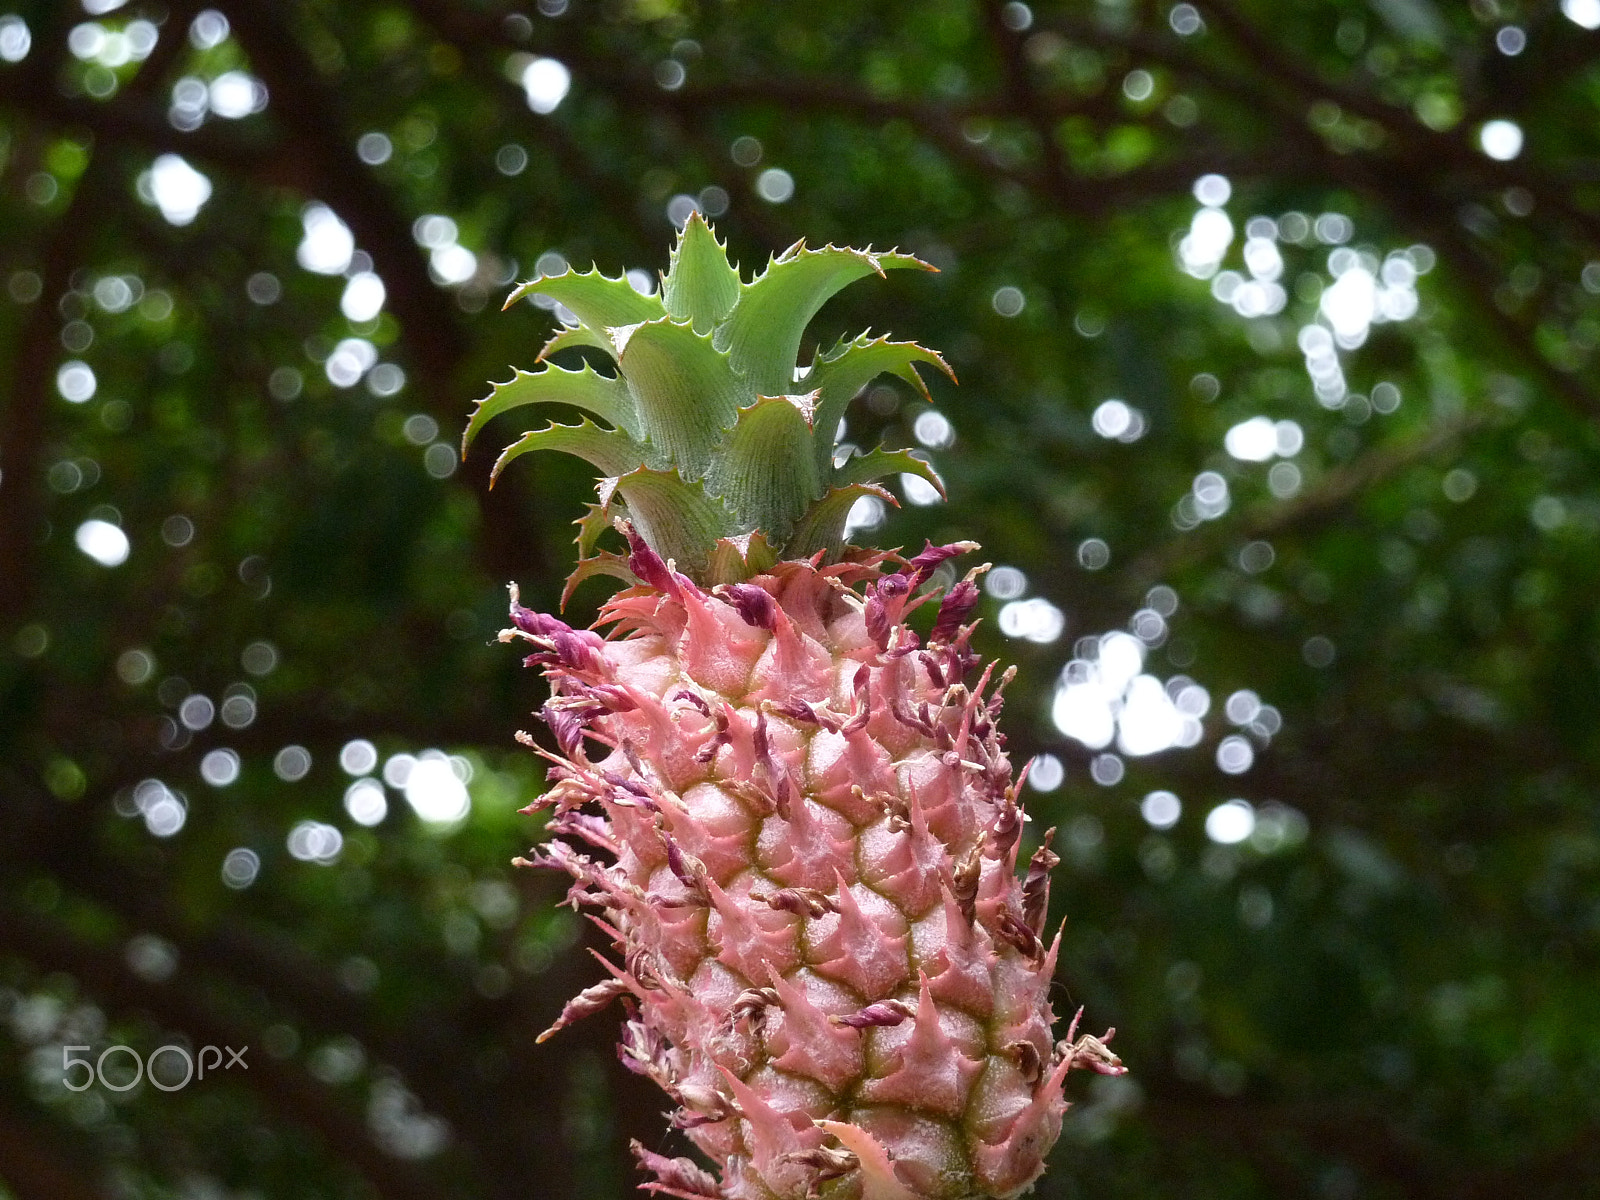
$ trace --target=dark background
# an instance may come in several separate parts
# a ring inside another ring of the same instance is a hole
[[[1003,597],[986,598],[983,649],[1022,667],[1007,716],[1014,754],[1055,753],[1066,781],[1030,797],[1036,823],[1064,827],[1053,919],[1067,918],[1057,1007],[1115,1027],[1128,1081],[1081,1080],[1041,1197],[1584,1197],[1600,1189],[1600,828],[1597,824],[1600,336],[1599,5],[1491,0],[1115,0],[1041,4],[550,0],[528,10],[463,0],[233,0],[9,3],[0,40],[0,1194],[34,1198],[618,1197],[632,1190],[627,1138],[667,1150],[655,1095],[616,1064],[610,1015],[533,1046],[567,995],[599,976],[554,880],[510,868],[537,828],[514,811],[539,791],[537,760],[511,740],[544,690],[493,637],[511,578],[539,605],[555,603],[588,483],[583,463],[536,455],[487,491],[488,451],[453,462],[468,403],[536,354],[552,315],[499,298],[541,263],[657,271],[689,204],[708,211],[748,273],[794,239],[909,248],[943,268],[857,284],[818,317],[816,341],[868,326],[945,350],[962,385],[932,384],[950,436],[908,390],[886,384],[851,411],[852,442],[933,440],[950,503],[905,507],[869,536],[884,546],[971,536],[1050,605],[1010,611],[1045,642],[1000,633]],[[1144,664],[1162,682],[1184,673],[1210,697],[1198,746],[1104,760],[1050,721],[1061,668],[1169,596]],[[389,758],[439,749],[471,773],[469,817],[430,826],[391,785],[384,820],[368,829],[347,814],[341,748],[361,738]],[[249,1045],[247,1064],[170,1091],[64,1088],[61,1046]],[[1201,176],[1233,232],[1223,261],[1181,269]],[[328,275],[298,265],[310,202],[338,214],[364,260],[333,236]],[[1286,425],[1271,466],[1227,453],[1227,431],[1258,415]],[[210,194],[182,225],[149,201],[173,198],[173,153],[206,177]],[[1255,806],[1256,835],[1228,846],[1207,838],[1207,813],[1233,797]],[[521,80],[538,57],[566,65],[571,91],[536,113]],[[387,292],[381,315],[342,313],[348,276],[370,266]],[[1362,330],[1360,270],[1386,281],[1393,319]],[[1357,329],[1330,353],[1302,334],[1355,304]],[[1183,800],[1176,826],[1154,830],[1139,801],[1160,788]],[[1254,751],[1243,774],[1218,769],[1226,736]],[[604,589],[588,584],[573,607],[587,621]]]

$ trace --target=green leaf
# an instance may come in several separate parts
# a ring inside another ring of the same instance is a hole
[[[565,403],[598,417],[636,437],[640,434],[633,400],[623,379],[599,374],[587,365],[577,370],[567,370],[552,364],[537,372],[517,370],[509,382],[494,385],[490,395],[477,402],[463,435],[462,452],[464,456],[483,425],[496,416],[511,409],[530,404]]]
[[[686,482],[676,469],[660,470],[640,468],[617,479],[615,491],[620,494],[639,533],[662,557],[673,559],[681,571],[700,578],[719,539],[734,534],[736,523],[732,513],[718,500],[708,495],[700,481]]]
[[[608,505],[592,503],[585,506],[585,514],[573,522],[578,528],[576,542],[580,560],[591,555],[600,536],[612,527],[613,516]]]
[[[815,453],[820,470],[826,471],[833,452],[835,432],[851,401],[865,385],[882,374],[892,374],[908,382],[927,399],[929,393],[914,364],[921,363],[932,364],[954,381],[956,376],[940,354],[912,342],[894,342],[885,337],[873,338],[867,333],[847,343],[843,341],[817,360],[805,377],[804,386],[820,391],[816,420]]]
[[[853,456],[834,471],[832,481],[835,486],[847,486],[851,484],[872,482],[890,475],[904,473],[919,476],[936,488],[942,498],[947,496],[942,480],[931,465],[908,450],[887,450],[881,446],[868,453]]]
[[[668,314],[679,320],[690,320],[697,332],[708,333],[725,318],[739,297],[740,281],[738,272],[728,261],[725,245],[718,243],[712,230],[698,213],[693,213],[685,224],[673,251],[662,289],[663,300]]]
[[[741,582],[754,576],[768,572],[778,561],[778,555],[761,531],[749,534],[719,539],[711,554],[707,569],[707,581],[712,585]]]
[[[898,507],[898,501],[884,488],[871,484],[853,484],[831,489],[811,506],[799,522],[784,549],[784,558],[802,558],[822,550],[834,555],[842,546],[846,519],[855,502],[865,496],[873,496],[892,506]]]
[[[739,410],[736,423],[716,452],[707,481],[712,491],[726,500],[739,517],[741,528],[762,530],[781,543],[810,502],[821,496],[823,480],[811,454],[812,428],[810,419],[816,400],[816,394],[805,396],[760,397],[754,404]]]
[[[597,333],[580,324],[573,326],[565,326],[552,335],[538,353],[535,362],[543,362],[551,355],[565,349],[577,347],[592,347],[602,349],[609,355],[614,351],[609,339],[603,332]]]
[[[603,429],[584,419],[577,427],[555,424],[526,433],[502,452],[491,471],[490,480],[491,487],[508,463],[522,455],[536,450],[555,450],[583,458],[607,476],[616,476],[638,468],[650,461],[649,448],[637,442],[621,429]]]
[[[631,586],[641,582],[628,566],[626,556],[610,551],[601,551],[597,555],[581,559],[565,581],[559,604],[564,611],[571,596],[577,587],[589,578],[604,575],[616,578]]]
[[[739,299],[716,333],[717,347],[728,350],[735,370],[742,374],[755,394],[778,395],[793,391],[795,366],[803,331],[822,305],[846,285],[869,274],[882,275],[887,268],[914,267],[934,269],[913,257],[893,252],[882,253],[833,247],[810,251],[802,241],[771,262],[762,276],[741,287]]]
[[[570,310],[582,324],[598,336],[610,327],[652,320],[666,315],[659,296],[640,294],[624,276],[609,278],[593,267],[589,272],[581,274],[569,270],[560,275],[539,278],[519,285],[508,297],[505,308],[530,294],[542,294],[550,297]]]
[[[703,478],[709,466],[713,448],[722,440],[723,431],[735,422],[742,391],[724,352],[715,349],[709,336],[697,334],[690,325],[665,318],[610,330],[620,369],[636,401],[641,434],[690,480]]]

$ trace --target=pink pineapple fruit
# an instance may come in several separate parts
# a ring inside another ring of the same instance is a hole
[[[525,404],[563,402],[602,420],[527,432],[495,464],[542,447],[581,455],[601,472],[597,501],[579,522],[580,561],[567,586],[603,572],[629,584],[604,606],[594,633],[513,603],[504,641],[524,642],[552,688],[542,712],[560,751],[549,752],[548,835],[530,861],[572,875],[571,902],[587,907],[616,950],[605,980],[574,997],[545,1036],[620,999],[626,1015],[619,1052],[628,1067],[656,1081],[674,1104],[673,1121],[719,1170],[634,1147],[652,1190],[688,1200],[958,1200],[1013,1197],[1031,1188],[1061,1127],[1068,1070],[1123,1071],[1101,1038],[1052,1039],[1051,983],[1060,938],[1046,939],[1051,833],[1018,874],[1024,815],[996,720],[1011,671],[981,670],[969,645],[981,567],[944,589],[926,637],[912,631],[909,614],[936,598],[935,568],[974,545],[931,546],[912,558],[845,545],[848,510],[864,495],[894,501],[874,480],[906,471],[941,486],[930,467],[904,450],[835,458],[834,433],[851,398],[883,372],[921,386],[914,363],[949,370],[938,355],[911,343],[859,336],[795,366],[804,329],[826,298],[861,276],[923,264],[905,254],[794,246],[746,284],[698,216],[684,227],[658,295],[591,271],[534,280],[512,294],[543,293],[573,315],[539,355],[581,345],[611,356],[615,374],[547,366],[498,386],[474,410],[464,444],[494,415]],[[621,554],[596,545],[614,527],[627,541]]]

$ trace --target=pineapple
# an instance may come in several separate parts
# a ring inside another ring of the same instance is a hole
[[[531,863],[570,873],[573,906],[586,906],[617,952],[604,980],[571,1000],[545,1035],[619,1000],[626,1014],[619,1052],[625,1065],[657,1082],[674,1105],[672,1120],[719,1170],[634,1147],[651,1190],[687,1200],[955,1200],[1014,1197],[1031,1187],[1062,1124],[1064,1076],[1074,1067],[1120,1073],[1105,1036],[1053,1040],[1049,994],[1060,938],[1046,939],[1050,833],[1018,877],[1023,813],[996,719],[1010,674],[979,666],[969,644],[981,566],[936,595],[935,569],[974,545],[930,546],[912,558],[843,544],[848,511],[864,495],[894,500],[875,480],[906,471],[941,486],[929,465],[905,452],[881,449],[835,462],[834,433],[849,402],[871,379],[890,372],[921,388],[918,364],[949,372],[939,355],[912,343],[861,335],[796,366],[806,324],[844,284],[892,268],[930,268],[908,255],[796,244],[746,284],[705,222],[694,216],[683,228],[658,294],[642,295],[624,279],[570,272],[521,285],[510,299],[541,292],[573,315],[539,354],[586,346],[614,359],[615,373],[547,365],[497,386],[471,413],[463,450],[490,418],[523,404],[564,403],[588,415],[528,432],[501,454],[493,473],[529,450],[554,449],[585,457],[603,476],[579,525],[579,563],[566,588],[599,573],[627,583],[601,610],[605,637],[519,605],[514,585],[507,641],[524,642],[552,688],[542,713],[559,750],[544,751],[553,785],[529,810],[549,810],[549,841],[531,851]],[[907,621],[914,609],[938,599],[925,639]],[[615,552],[598,544],[610,529],[623,535]]]

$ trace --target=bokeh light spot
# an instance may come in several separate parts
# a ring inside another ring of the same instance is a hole
[[[121,565],[129,557],[130,545],[128,537],[117,525],[103,519],[90,519],[79,525],[74,535],[76,544],[80,551],[101,565],[109,568]]]
[[[1212,809],[1205,819],[1205,831],[1208,838],[1214,842],[1224,845],[1233,845],[1244,841],[1250,837],[1256,825],[1256,816],[1253,806],[1243,799],[1232,799]]]
[[[1497,161],[1511,161],[1519,156],[1523,148],[1524,136],[1522,129],[1517,123],[1507,119],[1497,119],[1484,123],[1479,134],[1480,147],[1487,156]]]
[[[425,751],[416,760],[407,773],[403,785],[406,800],[421,819],[430,824],[439,825],[455,824],[466,816],[470,807],[470,798],[465,786],[446,757],[437,751]]]
[[[1177,795],[1168,790],[1155,790],[1146,795],[1140,803],[1140,815],[1153,828],[1159,830],[1169,829],[1176,824],[1181,815],[1182,807],[1181,801]]]

